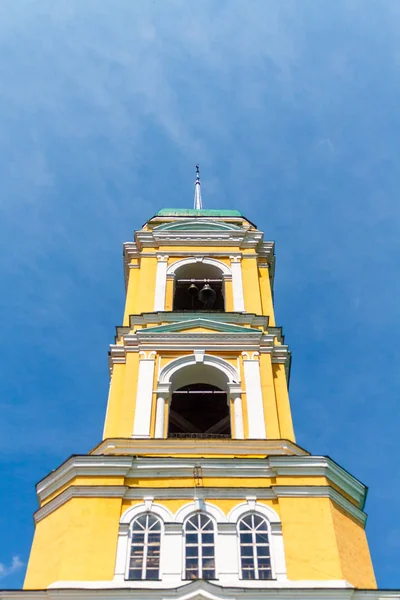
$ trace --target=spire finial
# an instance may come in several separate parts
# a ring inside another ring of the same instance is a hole
[[[194,204],[194,208],[197,209],[202,209],[202,200],[201,193],[200,176],[199,165],[196,165],[196,179],[195,183]]]

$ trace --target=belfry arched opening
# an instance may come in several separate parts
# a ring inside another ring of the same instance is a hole
[[[176,374],[169,408],[168,437],[231,438],[230,410],[229,409],[227,383],[222,373],[208,366],[196,365],[184,369]]]
[[[178,269],[175,276],[173,311],[180,311],[187,310],[192,311],[225,311],[224,289],[223,280],[221,271],[218,267],[200,262],[185,265]]]

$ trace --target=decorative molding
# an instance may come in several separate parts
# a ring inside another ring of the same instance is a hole
[[[176,272],[182,267],[199,262],[200,257],[196,257],[192,256],[178,260],[174,262],[168,267],[167,272],[167,276],[175,276]],[[232,273],[230,268],[223,262],[214,258],[203,256],[201,262],[204,264],[209,265],[215,267],[220,270],[223,276],[227,277],[231,277]]]
[[[178,371],[186,367],[195,365],[197,361],[195,355],[191,354],[182,356],[170,362],[160,371],[159,380],[160,384],[170,383],[173,375]],[[224,374],[228,382],[237,383],[241,380],[237,371],[232,365],[225,360],[217,356],[205,354],[202,362],[204,365],[212,367],[218,370]]]

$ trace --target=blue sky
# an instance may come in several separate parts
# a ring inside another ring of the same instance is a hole
[[[369,486],[367,532],[380,587],[400,587],[399,451],[398,447],[400,370],[399,265],[400,109],[400,3],[396,0],[167,0],[4,0],[0,5],[0,322],[2,343],[0,347],[0,503],[0,587],[21,587],[33,531],[32,514],[36,508],[34,484],[72,453],[85,453],[100,441],[108,387],[107,350],[123,311],[122,243],[162,206],[191,207],[195,162],[201,163],[203,200],[206,207],[238,208],[276,242],[277,262],[275,293],[277,319],[292,350],[291,398],[298,443],[315,454],[328,454]]]

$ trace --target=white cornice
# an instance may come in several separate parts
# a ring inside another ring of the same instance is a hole
[[[273,486],[254,488],[242,487],[224,487],[212,488],[204,487],[196,489],[196,496],[200,499],[207,500],[216,498],[223,499],[233,499],[244,500],[248,495],[256,496],[258,500],[275,499],[288,497],[295,498],[328,498],[333,501],[352,517],[365,526],[366,518],[365,513],[337,491],[330,486]],[[124,500],[142,500],[147,495],[157,500],[174,499],[193,499],[193,489],[185,487],[153,488],[133,488],[125,486],[89,486],[71,486],[47,503],[34,514],[34,519],[37,523],[58,508],[74,497],[95,498],[120,498]],[[191,469],[187,477],[193,476],[193,465]],[[168,477],[174,477],[172,472]],[[204,472],[203,477],[208,476]]]
[[[360,522],[365,522],[365,515],[362,511],[366,490],[365,486],[327,457],[303,456],[270,456],[262,459],[236,458],[205,458],[201,456],[195,459],[196,466],[201,467],[203,478],[233,478],[237,481],[243,479],[243,484],[249,478],[269,479],[273,477],[296,476],[324,476],[337,488],[343,491],[344,495],[329,486],[268,486],[281,495],[311,495],[316,492],[318,496],[327,495]],[[88,456],[74,456],[37,484],[38,499],[42,502],[77,476],[120,476],[126,479],[138,479],[143,482],[147,479],[191,479],[193,475],[193,458],[179,457],[155,457],[87,455]],[[111,486],[110,489],[126,490],[124,486]],[[99,488],[95,486],[88,486],[88,490],[93,488],[95,496]],[[48,503],[58,504],[59,495]],[[353,500],[354,504],[348,500],[348,496]],[[44,511],[46,505],[39,510]]]
[[[225,587],[201,580],[176,587],[176,583],[169,589],[158,585],[150,587],[150,582],[114,581],[65,581],[57,582],[45,590],[7,590],[1,593],[1,600],[133,600],[139,598],[145,600],[276,600],[279,596],[279,600],[400,600],[400,590],[394,590],[374,589],[366,590],[354,588],[344,580],[305,580],[280,582],[272,581],[264,583],[262,587]]]
[[[284,456],[289,455],[303,456],[308,454],[305,450],[288,440],[280,439],[276,440],[226,439],[173,439],[175,438],[143,440],[128,438],[111,438],[103,441],[91,451],[90,455],[133,455],[160,456],[203,455],[211,454],[222,457],[226,456],[245,457],[249,455],[269,456],[274,455]]]

